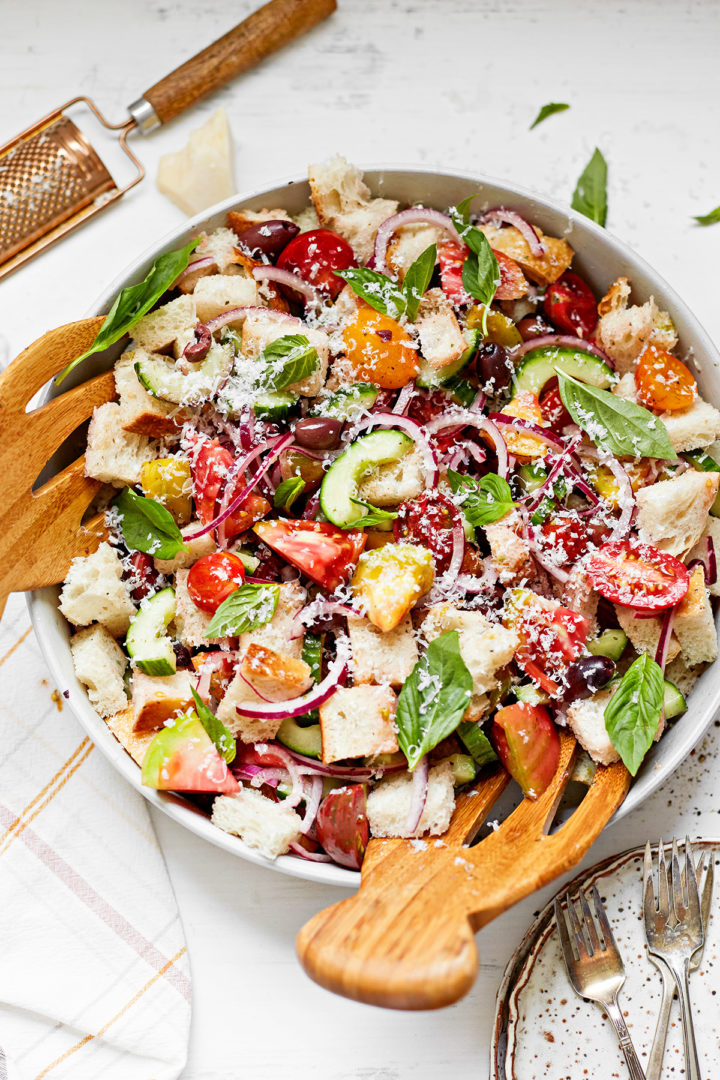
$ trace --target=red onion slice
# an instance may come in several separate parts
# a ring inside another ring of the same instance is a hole
[[[615,370],[615,364],[607,354],[595,344],[582,338],[569,335],[548,334],[529,339],[516,349],[513,353],[513,360],[516,362],[530,352],[536,349],[553,347],[580,350],[592,354],[606,363],[611,370]]]
[[[676,608],[672,607],[665,611],[663,615],[663,619],[656,651],[655,659],[664,674],[675,615]]]
[[[712,585],[716,583],[718,578],[717,571],[717,561],[713,536],[707,535],[706,540],[707,568],[707,584]]]
[[[507,429],[512,430],[519,434],[529,434],[543,442],[550,448],[556,451],[564,452],[566,448],[561,438],[557,436],[550,431],[524,419],[503,413],[490,413],[489,418],[500,430]]]
[[[236,479],[243,481],[245,470],[239,466],[236,472],[232,467],[228,474],[225,484],[221,489],[216,500],[216,508],[217,516],[216,520],[218,545],[222,550],[227,546],[228,540],[225,523],[232,514],[240,507],[247,497],[278,459],[284,450],[294,441],[294,435],[290,432],[287,436],[282,436],[271,446],[272,439],[261,444],[261,449],[267,449],[271,450],[261,467],[255,472],[238,495],[233,497],[232,493]],[[250,458],[254,452],[247,455],[246,461]]]
[[[481,577],[477,577],[471,574],[459,574],[455,582],[456,586],[469,594],[477,594],[493,588],[497,581],[497,573],[493,567],[488,562],[484,573]]]
[[[483,223],[491,223],[508,224],[517,228],[526,241],[532,255],[536,257],[542,257],[546,252],[546,247],[540,239],[534,227],[523,217],[517,212],[501,207],[495,207],[484,212],[481,219]]]
[[[285,286],[300,294],[309,302],[321,306],[322,298],[318,290],[311,284],[292,272],[273,266],[263,265],[254,267],[252,271],[253,276],[257,281],[269,280]]]
[[[377,426],[385,428],[397,427],[404,431],[413,439],[420,452],[426,476],[426,486],[436,488],[439,478],[439,470],[435,454],[422,428],[417,422],[406,416],[389,412],[378,412],[370,415],[354,426],[352,434],[353,439],[359,431],[369,427]]]
[[[566,448],[564,454],[559,456],[552,466],[545,481],[542,484],[532,495],[526,507],[528,513],[532,513],[540,504],[543,500],[546,494],[552,494],[554,482],[557,478],[569,465],[569,458],[576,448],[577,442]]]
[[[410,380],[401,390],[391,412],[396,415],[404,415],[406,411],[415,390],[415,384],[414,380]]]
[[[191,284],[190,280],[193,275],[203,276],[213,268],[217,266],[217,259],[213,256],[204,256],[189,263],[185,270],[181,272],[169,288],[184,288],[188,291],[193,291],[189,287]]]
[[[545,557],[540,546],[534,538],[532,527],[529,521],[527,511],[522,510],[522,534],[537,563],[552,577],[561,583],[565,583],[569,580],[570,574],[561,569],[553,562]]]
[[[411,836],[417,830],[427,801],[428,785],[428,763],[426,754],[416,765],[412,773],[411,804],[405,824],[405,832]]]
[[[435,435],[446,428],[456,426],[462,427],[471,426],[488,435],[493,442],[498,462],[498,473],[503,479],[507,477],[509,464],[506,445],[500,431],[491,418],[485,417],[469,410],[461,410],[431,419],[426,426],[428,434]]]
[[[276,309],[268,308],[258,305],[249,306],[230,309],[211,319],[205,324],[212,334],[228,325],[244,321],[248,314],[255,312],[260,312],[265,316],[274,321],[280,321],[291,320],[300,327],[304,325],[301,320],[287,314]]]
[[[619,488],[618,495],[618,503],[621,513],[607,542],[624,539],[629,532],[635,510],[635,499],[630,479],[620,462],[613,456],[608,456],[605,462],[618,483]]]
[[[454,242],[463,247],[465,246],[450,217],[435,210],[418,207],[411,207],[392,216],[380,225],[377,232],[373,256],[374,269],[384,274],[387,270],[386,261],[387,250],[390,239],[397,230],[405,225],[421,223],[433,225],[447,233]]]
[[[296,841],[289,844],[289,851],[299,857],[308,861],[327,863],[332,863],[334,860],[328,855],[323,852],[312,852]]]
[[[326,677],[306,694],[298,698],[283,702],[269,703],[259,706],[249,703],[244,703],[236,708],[239,715],[257,719],[265,719],[272,718],[281,720],[302,715],[324,704],[346,680],[348,672],[349,649],[339,646],[336,658],[330,665]]]
[[[300,830],[305,836],[309,832],[315,821],[322,797],[323,791],[323,778],[317,774],[309,778],[310,790],[308,794],[306,784],[306,807]]]

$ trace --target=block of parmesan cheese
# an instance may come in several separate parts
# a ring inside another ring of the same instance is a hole
[[[159,163],[157,178],[157,188],[175,203],[182,211],[191,216],[212,205],[227,198],[235,192],[234,159],[231,134],[225,110],[219,107],[202,127],[191,132],[187,145],[180,151],[162,156]]]

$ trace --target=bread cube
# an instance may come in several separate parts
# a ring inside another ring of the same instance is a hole
[[[153,310],[138,321],[132,329],[132,337],[136,343],[151,352],[161,351],[169,346],[182,334],[193,328],[197,322],[195,299],[190,294],[181,296]]]
[[[665,426],[671,443],[677,453],[708,447],[720,437],[720,412],[701,398],[697,398],[688,409],[662,413],[661,418]]]
[[[189,571],[185,569],[180,569],[176,572],[175,583],[176,609],[174,620],[175,633],[179,641],[188,648],[206,648],[210,645],[220,643],[223,639],[210,639],[206,636],[208,627],[213,616],[197,607],[188,593],[187,582]]]
[[[401,502],[416,498],[425,490],[425,476],[422,457],[418,449],[414,448],[399,460],[374,468],[370,474],[361,480],[358,486],[358,499],[382,507],[399,505]]]
[[[693,548],[688,552],[687,559],[688,563],[695,559],[705,560],[707,552],[707,538],[712,539],[716,561],[720,568],[720,519],[710,514],[707,519],[703,533]],[[711,596],[720,596],[720,575],[713,584],[708,586]]]
[[[208,256],[215,258],[220,274],[224,274],[229,267],[235,265],[235,250],[238,240],[237,234],[232,227],[220,227],[205,235],[196,248],[193,258],[201,258]],[[227,217],[238,217],[236,213],[230,212]]]
[[[306,597],[305,589],[296,582],[281,583],[277,606],[272,619],[267,623],[252,631],[240,635],[240,651],[243,656],[252,645],[261,646],[296,659],[301,659],[304,636],[304,632],[296,617],[304,606]]]
[[[289,391],[310,397],[317,396],[325,380],[330,352],[330,340],[323,331],[310,328],[292,316],[258,310],[247,315],[243,323],[242,336],[242,351],[245,358],[258,359],[269,344],[282,337],[290,335],[303,335],[318,353],[319,365],[312,374],[288,387]]]
[[[106,718],[106,724],[126,751],[137,764],[141,767],[148,748],[157,733],[153,730],[140,732],[134,732],[135,716],[133,708],[128,706],[126,701],[126,706]]]
[[[192,540],[185,540],[185,549],[180,551],[171,559],[153,558],[154,567],[158,572],[169,575],[183,569],[188,569],[200,558],[217,550],[212,530]],[[181,533],[183,537],[196,531],[202,524],[196,520],[181,529]]]
[[[517,262],[526,276],[539,285],[544,286],[553,283],[569,268],[575,253],[566,240],[545,235],[539,228],[535,227],[535,231],[546,248],[543,255],[532,255],[527,241],[515,226],[498,226],[486,224],[481,226],[492,248],[505,254]]]
[[[199,279],[192,294],[196,303],[197,316],[201,323],[205,323],[231,309],[253,306],[257,303],[257,286],[253,277],[243,274],[213,274]]]
[[[603,690],[586,699],[574,701],[568,708],[567,713],[568,724],[580,744],[598,764],[608,765],[620,760],[620,756],[612,744],[605,726],[604,712],[612,694],[612,690]]]
[[[102,542],[91,555],[76,558],[72,561],[60,594],[59,610],[75,626],[86,626],[93,622],[98,622],[115,638],[126,633],[136,609],[122,578],[123,567],[116,550],[108,542]]]
[[[682,653],[688,665],[693,666],[703,663],[711,663],[718,657],[717,632],[705,580],[703,566],[697,565],[691,571],[688,592],[677,607],[673,624],[673,631],[679,642]]]
[[[434,288],[427,292],[420,303],[416,326],[420,341],[421,355],[433,369],[440,370],[455,362],[468,348],[452,306],[440,288]]]
[[[485,526],[485,533],[491,549],[491,561],[501,583],[507,585],[519,585],[537,576],[528,541],[524,539],[521,533],[522,521],[517,511],[512,511],[500,520]]]
[[[395,200],[373,199],[360,170],[341,156],[337,155],[325,162],[309,166],[309,180],[312,198],[320,224],[329,226],[351,244],[360,263],[365,263],[372,254],[376,232],[381,223],[397,212],[398,204]]]
[[[322,738],[322,759],[325,764],[349,758],[362,757],[395,752],[398,748],[394,719],[397,701],[395,694],[389,686],[360,685],[337,690],[319,709]]]
[[[312,687],[313,681],[310,667],[305,661],[251,642],[239,667],[245,678],[261,696],[272,701],[284,701],[299,697]]]
[[[480,611],[462,611],[447,602],[431,606],[422,625],[422,632],[429,642],[446,632],[457,631],[461,655],[473,679],[473,695],[483,695],[497,688],[498,684],[497,673],[511,662],[520,643],[517,634],[499,623],[491,623]]]
[[[254,718],[238,712],[238,707],[242,707],[243,703],[251,703],[256,706],[262,706],[264,698],[260,696],[238,670],[226,690],[216,712],[217,717],[221,720],[235,737],[246,743],[263,742],[274,738],[282,723],[281,719],[270,717],[266,719]]]
[[[347,622],[351,645],[353,662],[353,678],[356,685],[368,683],[382,685],[401,686],[410,675],[418,659],[418,652],[411,619],[409,615],[393,629],[384,633],[367,618],[348,616]]]
[[[243,787],[238,793],[228,796],[220,796],[213,801],[212,822],[224,831],[240,837],[248,846],[258,850],[269,859],[274,859],[288,851],[291,844],[300,838],[302,820],[292,807],[287,806],[284,802],[274,802],[250,787]]]
[[[94,624],[73,635],[70,642],[73,664],[77,678],[86,688],[89,700],[100,716],[107,717],[128,706],[124,685],[124,675],[127,665],[127,658],[114,639],[102,625]]]
[[[400,281],[404,280],[405,274],[414,261],[432,244],[438,244],[445,236],[444,232],[434,226],[421,222],[403,226],[395,231],[388,245],[386,260],[391,270],[398,276]]]
[[[176,404],[160,400],[152,395],[143,387],[138,378],[134,366],[137,361],[149,358],[149,354],[145,349],[138,347],[127,351],[121,355],[114,368],[116,391],[120,399],[121,425],[125,431],[154,438],[158,438],[177,433],[186,415]]]
[[[427,796],[424,809],[417,827],[414,831],[408,832],[406,825],[411,806],[413,782],[410,774],[392,775],[381,780],[370,792],[367,799],[367,813],[372,837],[420,837],[426,834],[435,836],[444,834],[449,826],[455,804],[455,797],[452,768],[449,762],[444,761],[429,770]]]
[[[597,630],[597,623],[596,616],[600,595],[592,586],[582,566],[576,564],[570,572],[569,578],[562,589],[561,600],[562,605],[587,619],[589,624],[589,637],[594,637]]]
[[[132,684],[132,704],[134,716],[134,733],[160,729],[166,721],[194,707],[194,701],[191,689],[197,683],[188,670],[181,670],[170,676],[151,676],[136,670],[133,675]]]
[[[600,316],[596,333],[597,344],[615,361],[617,372],[622,375],[633,370],[640,355],[649,344],[664,350],[672,350],[677,343],[677,335],[669,314],[659,309],[653,297],[641,305],[628,306],[631,290],[630,283],[625,276],[616,280],[597,306]]]
[[[706,525],[709,510],[717,494],[720,474],[688,470],[680,475],[640,489],[636,494],[638,531],[641,540],[675,556],[683,556],[697,543]]]
[[[95,408],[89,425],[85,458],[85,475],[118,487],[133,486],[139,483],[142,465],[156,456],[147,437],[126,431],[123,426],[123,414],[121,405],[113,401]]]
[[[616,616],[620,626],[638,653],[648,653],[652,658],[656,655],[662,624],[662,617],[647,618],[641,617],[636,618],[634,609],[614,605]],[[680,646],[676,635],[672,633],[668,646],[667,661],[674,659],[680,651]]]

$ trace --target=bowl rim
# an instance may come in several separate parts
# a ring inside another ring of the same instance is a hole
[[[208,816],[178,796],[142,787],[139,769],[89,703],[87,696],[73,676],[69,679],[57,648],[62,641],[68,654],[66,623],[57,610],[57,588],[48,588],[26,594],[30,618],[43,655],[58,687],[70,686],[63,691],[71,711],[98,748],[146,800],[181,825],[224,850],[249,862],[309,881],[355,889],[360,885],[360,873],[329,863],[317,863],[286,855],[272,861],[238,839],[213,826]],[[715,368],[720,368],[720,355],[707,331],[673,287],[623,240],[569,207],[523,186],[485,174],[412,165],[360,165],[374,195],[379,194],[386,177],[391,180],[401,174],[409,174],[435,182],[445,180],[477,186],[480,197],[484,188],[501,189],[508,199],[519,198],[567,221],[566,236],[579,229],[616,263],[627,264],[631,275],[638,272],[652,284],[651,292],[660,294],[677,323],[679,313],[695,339],[693,347],[705,352]],[[287,189],[308,188],[307,176],[285,178],[233,195],[177,225],[151,244],[110,281],[88,310],[88,316],[104,313],[120,289],[186,235],[198,230],[222,213]],[[699,723],[663,755],[663,763],[634,782],[627,797],[606,827],[623,818],[663,784],[700,741],[717,714],[711,699],[700,712]],[[51,397],[54,384],[51,380],[40,393],[42,404]],[[589,253],[577,251],[581,259]]]

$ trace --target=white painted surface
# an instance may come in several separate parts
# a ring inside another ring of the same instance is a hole
[[[12,355],[51,326],[82,316],[102,286],[135,254],[179,221],[181,214],[152,187],[158,155],[178,147],[220,101],[227,109],[237,144],[238,188],[265,186],[336,150],[359,162],[423,163],[486,172],[565,199],[596,143],[611,166],[609,228],[631,242],[684,296],[710,331],[720,338],[716,267],[720,256],[720,226],[699,230],[689,218],[720,203],[720,153],[713,110],[720,95],[720,70],[716,62],[720,17],[718,1],[636,0],[632,3],[549,0],[341,0],[342,10],[326,26],[150,139],[136,144],[151,178],[116,208],[0,286],[0,330]],[[282,1074],[300,1080],[425,1080],[448,1075],[485,1077],[493,1000],[505,961],[549,891],[522,904],[479,935],[482,971],[469,998],[443,1013],[415,1015],[384,1012],[333,997],[305,979],[295,960],[292,940],[305,919],[341,894],[234,861],[160,817],[155,820],[181,906],[194,973],[195,1011],[190,1059],[183,1080],[271,1080]],[[125,0],[124,4],[43,0],[0,0],[3,30],[0,46],[0,141],[78,91],[91,95],[112,118],[121,119],[124,106],[177,62],[225,31],[254,5],[220,0]],[[606,834],[593,849],[596,859],[659,834],[720,834],[714,781],[719,732],[713,730],[701,749],[643,809]],[[0,669],[2,695],[17,695],[55,715],[39,656],[36,686],[15,687],[10,658]],[[0,630],[0,658],[26,626],[24,605],[12,600]],[[541,103],[560,100],[573,106],[530,134],[527,129]]]

